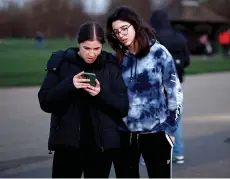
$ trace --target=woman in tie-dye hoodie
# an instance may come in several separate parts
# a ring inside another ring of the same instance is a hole
[[[181,86],[177,75],[172,56],[165,47],[156,40],[154,30],[142,21],[135,11],[127,7],[119,7],[108,17],[107,24],[107,38],[109,43],[116,53],[121,65],[122,75],[128,89],[129,103],[129,112],[127,117],[123,119],[125,125],[120,127],[124,136],[121,142],[124,147],[120,154],[123,159],[122,166],[129,176],[135,178],[139,177],[139,161],[141,153],[145,161],[149,177],[151,178],[162,177],[166,178],[171,177],[171,161],[172,149],[174,140],[173,135],[177,128],[178,118],[182,111],[183,95]]]

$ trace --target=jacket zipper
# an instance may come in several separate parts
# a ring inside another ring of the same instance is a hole
[[[55,129],[57,132],[59,130],[60,126],[60,122],[61,120],[59,116],[58,121],[58,123]],[[49,150],[48,154],[53,154],[52,151],[53,150]]]
[[[101,152],[104,152],[103,139],[102,141],[101,129],[100,131],[101,128],[100,123],[100,119],[98,115],[98,114],[97,112],[98,121],[99,119],[98,126],[98,131],[99,135],[100,145]]]
[[[102,138],[100,127],[100,120],[99,118],[98,129],[98,130],[100,138],[100,142],[101,146],[100,145],[101,151],[102,152],[104,152],[104,148]]]
[[[81,135],[80,137],[81,127],[79,122],[78,131],[79,133],[78,138],[77,147],[79,147],[80,139]]]

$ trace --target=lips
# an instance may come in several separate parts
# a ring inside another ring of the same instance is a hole
[[[92,63],[96,60],[93,58],[87,58],[87,62],[90,63]]]
[[[128,39],[125,39],[123,40],[120,41],[125,44],[126,43]]]

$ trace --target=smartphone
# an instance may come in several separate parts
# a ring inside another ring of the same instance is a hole
[[[89,84],[94,87],[96,86],[96,75],[93,73],[84,72],[83,77],[87,79],[91,79],[90,80]]]

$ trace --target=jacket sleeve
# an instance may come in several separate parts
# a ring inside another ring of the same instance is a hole
[[[186,41],[184,44],[183,51],[185,59],[184,68],[188,67],[190,64],[190,54]]]
[[[165,131],[168,135],[173,136],[175,131],[176,131],[179,120],[180,120],[179,115],[181,115],[182,111],[183,99],[183,94],[181,86],[176,70],[173,60],[172,56],[168,53],[164,53],[163,68],[163,85],[165,89],[167,98],[167,105],[168,109],[167,118],[165,122]]]
[[[101,90],[98,96],[97,97],[97,102],[101,107],[104,111],[114,116],[121,118],[126,117],[128,113],[128,104],[129,106],[128,99],[127,90],[120,71],[119,66],[114,64],[111,64],[107,66],[110,68],[110,85],[101,85]]]
[[[64,111],[67,107],[70,102],[74,92],[78,90],[74,87],[72,79],[74,75],[70,76],[65,79],[61,81],[59,79],[58,67],[59,63],[58,62],[58,58],[57,54],[53,54],[50,59],[47,65],[47,71],[40,89],[38,93],[38,97],[41,109],[46,112],[49,113],[54,113],[58,114]],[[51,63],[53,68],[51,68]]]

